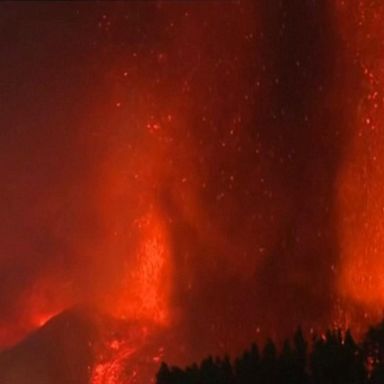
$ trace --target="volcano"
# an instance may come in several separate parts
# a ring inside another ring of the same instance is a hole
[[[97,311],[83,308],[72,308],[61,313],[51,319],[44,325],[29,335],[15,346],[1,352],[0,357],[0,383],[5,384],[66,384],[112,383],[123,376],[129,382],[138,382],[150,379],[156,371],[160,358],[157,354],[159,350],[158,344],[153,340],[148,340],[148,328],[140,325],[111,318]]]
[[[384,60],[383,39],[384,2],[368,0],[354,2],[321,0],[231,1],[30,2],[4,2],[0,4],[0,55],[1,183],[0,200],[0,384],[90,383],[94,384],[149,383],[161,361],[181,366],[207,355],[237,355],[252,340],[270,337],[283,341],[299,324],[305,329],[317,331],[334,325],[361,329],[378,320],[384,305],[384,133]],[[73,307],[84,302],[88,307]]]
[[[0,382],[6,384],[32,384],[36,383],[47,384],[75,383],[84,384],[89,383],[89,368],[92,364],[93,356],[91,345],[96,338],[97,331],[95,324],[95,316],[90,313],[76,309],[72,309],[63,312],[51,319],[42,327],[29,335],[22,341],[15,346],[2,352],[0,356]]]

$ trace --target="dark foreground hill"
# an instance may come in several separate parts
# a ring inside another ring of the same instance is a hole
[[[0,384],[6,384],[88,384],[89,376],[89,369],[93,360],[91,347],[97,335],[95,316],[86,311],[72,309],[64,312],[48,321],[45,325],[31,334],[24,340],[14,347],[2,352],[0,356]]]
[[[133,382],[139,384],[147,384],[153,379],[159,367],[161,354],[163,350],[163,342],[170,336],[162,329],[158,329],[152,324],[123,320],[112,318],[92,308],[72,308],[61,313],[50,320],[43,326],[32,333],[17,345],[0,353],[0,384],[89,384],[92,377],[98,376],[93,381],[97,383]]]

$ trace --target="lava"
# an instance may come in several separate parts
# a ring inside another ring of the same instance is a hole
[[[151,214],[137,221],[136,225],[143,234],[143,240],[137,252],[137,259],[135,263],[133,271],[130,273],[131,266],[128,266],[126,271],[123,271],[124,278],[122,282],[121,293],[116,294],[117,299],[116,310],[112,310],[117,317],[124,318],[135,318],[150,320],[162,324],[166,324],[169,320],[169,285],[171,280],[170,271],[170,262],[169,246],[166,241],[164,229],[161,225],[161,222],[156,220]],[[111,311],[110,304],[107,311]]]

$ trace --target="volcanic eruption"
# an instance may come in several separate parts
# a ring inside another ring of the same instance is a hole
[[[210,353],[237,353],[252,340],[272,336],[280,341],[300,323],[307,330],[336,325],[364,328],[368,322],[380,318],[384,299],[381,255],[383,247],[382,138],[383,41],[381,27],[384,9],[380,1],[304,0],[231,1],[16,3],[1,3],[1,151],[1,163],[0,344],[4,350],[0,357],[4,383],[70,382],[100,384],[144,383],[150,380],[162,359],[182,365]]]

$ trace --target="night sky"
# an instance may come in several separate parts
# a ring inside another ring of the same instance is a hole
[[[59,312],[74,305],[90,305],[119,318],[152,323],[174,332],[188,359],[210,352],[237,351],[255,337],[270,335],[279,338],[291,332],[300,323],[308,330],[335,324],[364,326],[366,320],[376,319],[384,303],[384,222],[384,186],[382,112],[384,76],[382,23],[384,8],[380,1],[305,0],[253,1],[9,2],[0,4],[0,142],[2,186],[0,190],[0,345],[9,346]]]

